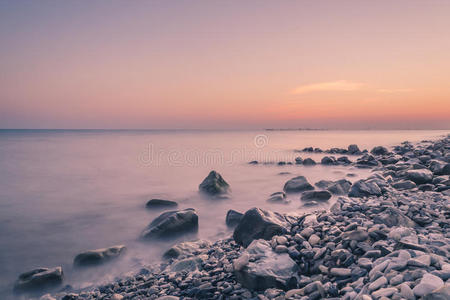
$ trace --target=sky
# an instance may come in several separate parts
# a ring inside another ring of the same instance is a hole
[[[408,0],[386,1],[261,1],[182,1],[64,1],[0,0],[0,128],[138,128],[145,129],[180,128],[195,129],[314,128],[344,129],[450,129],[450,1],[442,0],[424,1]]]

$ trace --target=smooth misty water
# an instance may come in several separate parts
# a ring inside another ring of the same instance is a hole
[[[305,175],[311,183],[324,179],[342,179],[349,173],[356,173],[357,177],[348,178],[351,182],[368,176],[369,171],[345,167],[310,167],[270,164],[248,165],[249,161],[254,160],[270,162],[293,161],[296,156],[309,157],[319,160],[324,155],[296,153],[292,150],[312,146],[327,149],[331,147],[345,147],[355,142],[363,149],[370,149],[376,145],[394,145],[406,140],[414,142],[426,139],[435,139],[447,133],[443,131],[212,131],[35,131],[4,130],[0,132],[0,271],[0,297],[7,298],[17,274],[41,266],[62,266],[66,275],[65,284],[81,287],[110,280],[125,272],[136,271],[143,265],[159,260],[163,251],[179,240],[168,242],[140,242],[138,237],[142,229],[162,211],[147,211],[145,204],[147,200],[156,197],[178,201],[180,209],[194,207],[199,213],[199,230],[196,236],[187,236],[186,239],[201,238],[215,240],[228,236],[232,232],[225,226],[225,216],[228,209],[243,211],[256,206],[282,212],[302,211],[299,195],[290,195],[291,203],[287,205],[266,203],[268,195],[281,190],[285,181],[294,176]],[[99,267],[72,269],[72,262],[75,255],[81,251],[111,246],[116,244],[125,244],[129,251],[119,260]],[[212,168],[220,172],[232,187],[232,197],[227,200],[214,200],[203,197],[198,193],[198,185]],[[282,176],[279,172],[291,172]]]

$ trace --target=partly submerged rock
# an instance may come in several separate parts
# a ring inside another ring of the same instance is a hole
[[[152,221],[147,227],[141,234],[141,238],[162,238],[169,237],[180,234],[185,232],[194,231],[198,229],[198,216],[196,212],[193,208],[189,208],[184,210],[166,212],[162,214]]]
[[[233,237],[237,244],[247,247],[254,239],[262,239],[269,240],[275,235],[280,235],[288,230],[289,224],[283,215],[277,213],[256,208],[252,208],[246,212],[237,226],[234,231]]]
[[[194,254],[195,254],[201,249],[203,249],[211,246],[210,242],[203,240],[196,240],[198,241],[186,242],[182,242],[175,245],[165,252],[163,256],[165,258],[176,258],[188,256]]]
[[[146,207],[150,209],[157,209],[169,207],[174,207],[178,206],[178,203],[174,201],[159,199],[151,199],[146,203]]]
[[[296,192],[300,192],[308,190],[313,190],[314,188],[307,180],[304,176],[299,176],[291,179],[285,183],[284,187],[284,191],[288,193]]]
[[[332,195],[331,194],[329,191],[324,190],[322,191],[306,191],[302,193],[301,198],[302,201],[326,201],[330,199]]]
[[[118,257],[127,249],[124,245],[117,245],[111,247],[86,251],[79,254],[74,258],[74,265],[80,266],[97,265]]]
[[[276,192],[272,194],[271,194],[267,201],[269,202],[278,203],[287,203],[290,201],[287,201],[286,196],[287,195],[283,192]]]
[[[210,195],[214,195],[225,194],[229,192],[230,188],[229,184],[226,182],[220,174],[213,170],[209,174],[203,181],[199,186],[200,191]]]
[[[316,162],[311,158],[307,158],[303,160],[302,164],[306,166],[311,166],[316,165]]]
[[[359,148],[356,144],[352,144],[348,146],[348,153],[351,154],[360,154],[360,152],[361,152]]]
[[[63,272],[62,267],[59,266],[54,268],[38,268],[28,272],[21,274],[17,280],[14,285],[14,290],[18,292],[23,291],[41,290],[43,289],[55,287],[61,284],[63,280]]]
[[[235,274],[237,281],[247,288],[253,290],[265,290],[271,288],[288,289],[297,283],[296,275],[298,268],[297,264],[290,257],[287,253],[278,254],[273,251],[268,241],[262,240],[256,240],[251,243],[238,260],[240,262],[234,264],[235,268]]]
[[[232,227],[237,225],[242,218],[243,214],[234,210],[230,210],[227,212],[226,219],[226,225]]]
[[[389,153],[388,149],[382,146],[378,146],[374,147],[371,151],[372,154],[377,155],[384,155],[388,153]]]

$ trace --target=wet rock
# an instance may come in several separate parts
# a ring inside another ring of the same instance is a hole
[[[299,176],[291,179],[285,183],[284,187],[284,191],[288,193],[299,192],[310,190],[313,190],[314,188],[307,180],[304,176]]]
[[[273,288],[288,289],[291,281],[295,282],[296,273],[298,268],[296,263],[286,253],[278,254],[272,251],[272,248],[268,242],[263,240],[255,240],[247,247],[246,252],[249,258],[249,263],[240,269],[235,271],[235,275],[238,282],[242,284],[243,286],[253,290],[265,290],[269,288]]]
[[[348,195],[350,196],[348,197],[358,197],[375,196],[379,196],[383,193],[382,192],[380,188],[376,183],[368,181],[360,180],[353,184]]]
[[[334,158],[336,157],[330,156],[324,156],[321,161],[321,164],[326,165],[336,165],[337,163],[336,159]]]
[[[62,283],[63,279],[63,274],[62,267],[57,267],[53,268],[40,268],[21,274],[17,280],[14,285],[14,290],[18,292],[27,291],[39,290],[56,287]]]
[[[98,265],[119,257],[127,248],[123,245],[118,245],[107,248],[99,249],[86,251],[79,254],[74,258],[74,265],[81,266]]]
[[[373,167],[378,166],[379,163],[378,162],[373,155],[366,154],[356,160],[356,166],[362,168]]]
[[[326,201],[330,199],[332,195],[331,194],[329,191],[307,191],[302,193],[301,198],[302,201]]]
[[[309,158],[307,158],[303,160],[302,164],[306,166],[312,166],[316,165],[316,163],[313,159]]]
[[[284,233],[288,230],[289,224],[286,220],[283,215],[273,212],[256,208],[252,208],[245,213],[238,225],[234,230],[233,237],[237,244],[247,247],[254,239],[261,239],[270,240],[275,235],[280,235]]]
[[[409,180],[405,180],[397,182],[391,185],[393,186],[393,187],[399,190],[403,190],[416,188],[417,187],[415,183],[413,181]]]
[[[227,213],[226,218],[226,222],[227,226],[232,227],[237,225],[242,218],[243,214],[234,210],[229,210]]]
[[[371,151],[371,153],[374,155],[384,155],[388,153],[389,153],[388,149],[382,146],[378,146],[374,147]]]
[[[170,258],[174,258],[183,257],[191,255],[198,253],[201,249],[206,249],[204,248],[210,247],[211,244],[207,241],[203,240],[199,240],[195,241],[187,242],[182,242],[175,245],[168,250],[164,253],[163,257],[167,259]]]
[[[356,144],[352,144],[348,146],[348,153],[350,154],[357,155],[355,154],[360,154],[361,152],[359,148]]]
[[[433,178],[433,174],[431,171],[424,169],[419,169],[417,170],[410,170],[406,172],[406,177],[417,184],[423,184],[431,182]]]
[[[229,184],[224,180],[220,174],[215,171],[211,171],[209,174],[203,181],[199,186],[200,191],[210,195],[214,195],[225,194],[229,192],[230,188]]]
[[[302,164],[303,163],[303,159],[300,157],[296,157],[295,159],[295,163],[298,164]]]
[[[271,194],[268,200],[267,200],[268,202],[279,203],[288,203],[288,202],[286,198],[286,194],[283,192],[277,192],[272,194]]]
[[[150,209],[158,209],[163,208],[174,207],[178,206],[178,203],[174,201],[159,199],[151,199],[146,203],[146,207]]]
[[[174,236],[182,233],[196,231],[198,228],[198,216],[195,210],[190,208],[183,210],[166,212],[162,214],[151,222],[147,227],[141,234],[141,238],[165,238]]]

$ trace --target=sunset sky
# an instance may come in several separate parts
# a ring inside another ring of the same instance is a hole
[[[0,1],[0,128],[279,128],[296,128],[300,127],[349,129],[386,128],[450,128],[450,1],[416,1],[412,0],[384,1],[84,1]]]

